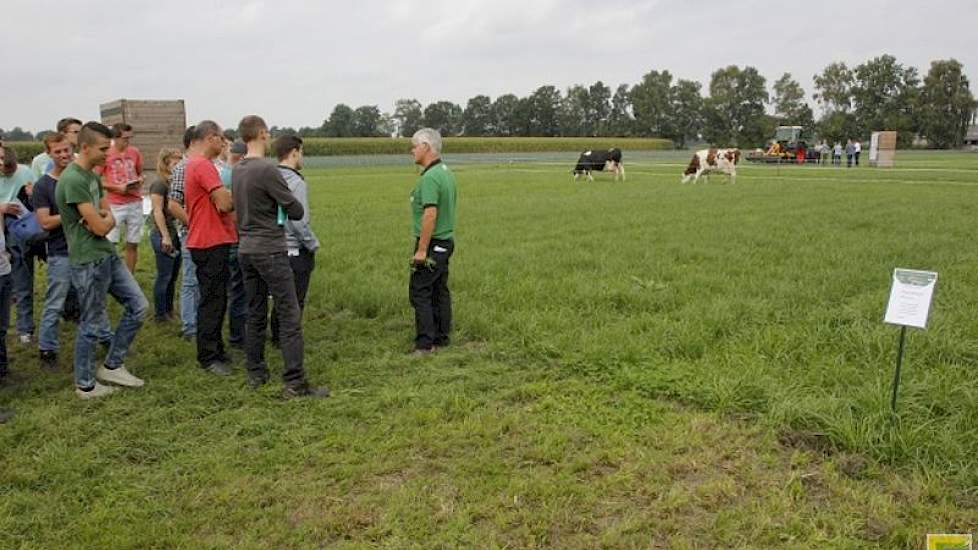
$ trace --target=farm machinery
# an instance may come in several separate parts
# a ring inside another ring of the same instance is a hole
[[[757,149],[749,152],[746,157],[747,161],[762,163],[794,163],[819,162],[820,153],[814,144],[810,144],[802,139],[803,131],[803,126],[778,126],[767,150]]]

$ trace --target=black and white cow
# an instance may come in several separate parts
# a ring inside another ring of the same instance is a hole
[[[605,150],[590,150],[582,152],[573,171],[575,181],[583,174],[589,181],[593,181],[592,171],[602,171],[607,168],[613,172],[615,181],[618,181],[619,174],[623,182],[625,179],[625,172],[623,163],[621,150],[617,148]]]

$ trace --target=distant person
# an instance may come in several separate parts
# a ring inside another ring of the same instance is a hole
[[[440,158],[442,139],[437,130],[423,127],[412,136],[412,152],[415,163],[423,168],[410,197],[413,220],[413,233],[415,240],[415,251],[411,259],[412,271],[409,286],[410,301],[415,311],[416,334],[413,353],[419,355],[430,353],[449,344],[452,319],[452,303],[448,285],[449,271],[449,260],[454,250],[454,240],[457,192],[455,178],[452,172]]]
[[[859,166],[860,157],[861,149],[861,142],[857,140],[853,143],[854,149],[854,160],[855,166]]]
[[[130,144],[133,133],[132,125],[119,123],[112,127],[113,137],[112,144],[103,169],[101,170],[103,185],[108,192],[108,199],[116,224],[107,236],[108,240],[117,245],[122,235],[122,226],[125,226],[125,262],[130,273],[134,273],[138,258],[138,246],[142,238],[142,229],[145,222],[142,206],[143,160],[140,151]]]
[[[273,144],[273,151],[279,162],[278,169],[287,183],[290,191],[302,205],[304,213],[300,220],[285,220],[284,224],[288,259],[293,275],[300,314],[303,312],[312,273],[315,267],[315,252],[319,249],[320,243],[310,224],[310,212],[307,185],[301,173],[303,154],[303,142],[301,138],[290,135],[278,137]],[[278,346],[280,341],[279,334],[279,323],[277,309],[273,309],[271,320],[271,337],[273,345]]]
[[[819,154],[819,165],[828,165],[829,163],[831,154],[830,149],[826,142],[822,140],[818,148]]]
[[[234,220],[231,193],[222,184],[214,159],[220,154],[224,144],[223,134],[219,125],[206,119],[195,126],[194,139],[200,145],[187,161],[184,188],[186,211],[189,222],[186,242],[195,266],[200,295],[197,313],[197,359],[200,367],[206,371],[219,376],[231,375],[230,360],[224,346],[222,328],[228,300],[227,284],[230,274],[228,264],[231,245],[238,241]]]
[[[65,308],[66,301],[72,289],[70,264],[67,241],[62,226],[61,216],[56,201],[56,190],[59,178],[74,158],[73,147],[65,134],[53,133],[45,137],[44,142],[46,150],[53,161],[53,167],[35,184],[32,199],[37,219],[41,227],[49,233],[45,241],[47,264],[47,282],[39,329],[39,358],[42,367],[53,371],[58,366],[59,338],[59,320]],[[107,316],[97,328],[97,340],[106,350],[110,349],[113,336]]]
[[[77,136],[83,123],[79,120],[71,117],[67,117],[59,120],[56,126],[56,132],[66,136],[74,153],[77,149]],[[41,176],[50,171],[53,166],[52,159],[46,150],[34,157],[31,164],[31,168],[35,176],[35,181],[39,180]]]
[[[81,320],[74,349],[74,375],[77,395],[83,399],[97,398],[114,392],[116,388],[100,384],[99,380],[121,386],[140,387],[145,382],[130,373],[124,363],[133,340],[142,324],[148,303],[133,276],[119,258],[114,245],[105,238],[116,222],[105,200],[99,178],[93,169],[103,164],[108,153],[112,131],[95,121],[84,124],[79,135],[79,157],[64,170],[56,189],[56,200],[68,246],[72,282],[78,293],[81,312]],[[124,308],[103,366],[93,370],[94,351],[101,322],[107,316],[106,300],[109,293]]]
[[[26,243],[17,242],[8,236],[7,247],[11,254],[10,260],[12,268],[12,301],[16,304],[18,341],[24,346],[32,343],[34,334],[33,311],[34,268],[37,250]],[[33,191],[34,175],[29,167],[19,164],[16,152],[13,148],[6,148],[2,166],[0,170],[0,202],[15,203],[21,207],[17,216],[22,214],[24,209],[31,210],[30,196]]]
[[[851,168],[852,166],[855,149],[855,147],[852,140],[850,138],[847,142],[845,149],[845,152],[847,160],[847,168]]]
[[[186,130],[183,137],[183,143],[185,151],[184,157],[174,166],[171,175],[167,206],[176,221],[178,236],[181,246],[181,258],[182,268],[180,288],[180,301],[181,335],[185,340],[191,340],[196,337],[197,329],[197,311],[200,298],[198,282],[196,276],[196,268],[188,248],[186,239],[188,223],[187,213],[184,207],[185,201],[185,174],[187,161],[190,156],[198,154],[200,142],[195,140],[195,127],[190,125]]]
[[[843,149],[840,142],[836,142],[833,148],[833,165],[837,166],[841,166],[841,160]]]
[[[285,398],[304,397],[324,398],[329,396],[329,388],[310,386],[304,368],[304,346],[300,311],[293,274],[289,264],[285,233],[278,221],[279,208],[289,220],[302,220],[305,214],[303,206],[290,191],[287,183],[276,166],[265,159],[270,133],[262,117],[250,115],[242,119],[238,128],[241,137],[247,146],[248,153],[232,170],[232,185],[240,239],[239,253],[249,304],[247,327],[245,332],[248,375],[248,383],[255,388],[264,385],[269,379],[268,367],[265,361],[265,334],[268,316],[268,295],[272,296],[274,307],[278,312]]]
[[[181,242],[177,232],[173,216],[167,206],[170,182],[173,168],[182,158],[181,151],[171,148],[162,148],[157,159],[156,174],[150,182],[149,189],[151,204],[151,219],[150,242],[155,254],[157,271],[153,290],[155,319],[158,322],[166,322],[174,319],[174,300],[176,284],[181,263]]]

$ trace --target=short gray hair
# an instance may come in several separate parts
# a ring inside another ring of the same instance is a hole
[[[434,153],[440,155],[442,147],[442,138],[439,132],[434,129],[425,127],[418,130],[414,133],[411,139],[412,143],[416,145],[426,143],[430,146]]]

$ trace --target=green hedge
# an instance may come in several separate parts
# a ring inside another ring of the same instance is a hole
[[[577,152],[592,148],[598,149],[616,147],[625,150],[658,150],[673,149],[673,144],[670,140],[650,138],[477,138],[448,138],[444,140],[443,150],[446,154],[459,153]],[[411,147],[409,138],[304,138],[304,151],[307,156],[367,155],[380,154],[408,154]]]
[[[486,138],[445,138],[443,149],[445,153],[519,153],[542,152],[576,152],[588,149],[604,149],[614,147],[630,151],[666,150],[674,148],[670,140],[654,138],[505,138],[490,137]],[[371,155],[384,154],[408,154],[411,147],[409,138],[304,138],[304,153],[310,156]],[[44,150],[42,142],[7,142],[4,146],[16,149],[20,163],[29,164],[31,159]]]
[[[30,165],[33,158],[44,151],[44,146],[42,142],[4,142],[4,147],[15,150],[20,164]]]

